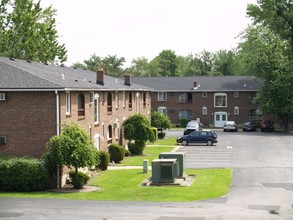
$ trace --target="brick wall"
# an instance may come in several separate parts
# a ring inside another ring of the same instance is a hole
[[[227,96],[227,107],[222,108],[218,108],[214,107],[214,96],[215,92],[208,92],[205,99],[202,92],[192,92],[192,102],[179,103],[179,92],[169,92],[167,96],[167,101],[158,101],[158,93],[156,92],[151,93],[152,99],[152,109],[158,110],[158,107],[166,107],[169,116],[173,124],[177,125],[180,124],[179,115],[179,111],[184,109],[192,111],[192,119],[200,118],[201,122],[206,125],[213,126],[214,124],[214,112],[228,112],[228,120],[233,120],[240,124],[249,119],[249,110],[257,108],[257,105],[252,103],[249,99],[249,92],[240,92],[237,98],[234,92],[224,92]],[[239,115],[234,115],[234,107],[239,107]],[[203,116],[202,110],[203,106],[207,108],[207,114]]]
[[[3,145],[0,145],[0,154],[19,156],[24,156],[41,157],[46,148],[46,143],[49,141],[50,137],[56,134],[56,110],[55,106],[56,100],[54,92],[8,92],[6,95],[6,100],[0,102],[0,136],[6,136],[7,143]]]

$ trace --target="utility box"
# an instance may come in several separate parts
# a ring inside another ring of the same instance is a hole
[[[178,164],[176,159],[156,159],[152,161],[152,183],[156,183],[154,184],[161,183],[174,183],[177,176],[177,170]]]
[[[174,158],[172,159],[177,159],[178,165],[178,176],[176,177],[183,177],[183,173],[185,168],[185,157],[186,157],[184,152],[164,152],[159,154],[159,159],[169,159]]]

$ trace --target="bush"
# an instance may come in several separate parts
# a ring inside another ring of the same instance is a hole
[[[180,119],[180,127],[184,127],[185,128],[189,120],[185,119]]]
[[[145,145],[145,144],[132,143],[128,143],[128,148],[132,155],[142,155]]]
[[[131,154],[129,150],[125,149],[125,157],[127,157]]]
[[[158,133],[158,138],[160,139],[164,139],[164,138],[166,134],[165,132],[162,132]]]
[[[99,154],[100,152],[100,162],[98,166],[99,169],[102,170],[107,170],[108,164],[109,166],[110,158],[110,154],[108,152],[104,151],[100,151]]]
[[[75,189],[80,189],[87,183],[90,178],[90,176],[82,172],[78,171],[78,177],[75,176],[75,171],[73,170],[72,169],[69,173],[69,177],[71,178],[72,182],[73,185]]]
[[[48,180],[48,171],[46,167],[44,162],[40,160],[27,158],[12,158],[8,159],[0,160],[0,190],[7,191],[35,191],[44,190],[46,184]]]
[[[124,159],[125,155],[125,151],[124,147],[120,146],[122,145],[116,144],[110,144],[109,149],[110,159],[111,163],[113,161],[116,163],[118,163]]]
[[[158,129],[155,127],[150,128],[152,129],[153,133],[153,140],[151,140],[149,141],[153,143],[157,140],[158,136]]]

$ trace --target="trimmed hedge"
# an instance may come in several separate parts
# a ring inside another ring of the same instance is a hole
[[[142,142],[138,142],[140,143],[128,143],[128,148],[131,153],[131,155],[142,155],[143,153],[144,147],[145,149],[145,144]]]
[[[101,171],[107,170],[108,164],[109,166],[110,158],[110,154],[108,152],[104,151],[100,151],[99,154],[100,152],[100,162],[97,167],[101,170],[103,170]]]
[[[44,190],[46,184],[48,180],[48,171],[46,167],[44,162],[36,159],[26,158],[11,158],[5,159],[0,161],[0,190],[5,191],[37,191]]]
[[[125,155],[125,151],[124,147],[120,146],[122,145],[116,144],[110,144],[109,149],[110,159],[111,163],[113,160],[115,163],[119,163],[120,162],[124,159]]]
[[[80,189],[87,183],[90,178],[90,176],[82,172],[78,171],[78,178],[76,178],[75,173],[74,169],[73,171],[72,169],[69,173],[69,177],[71,178],[72,182],[73,185],[75,189]]]

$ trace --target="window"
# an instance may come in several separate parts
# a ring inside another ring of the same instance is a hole
[[[202,113],[203,115],[207,115],[207,107],[203,107],[202,109]]]
[[[117,118],[116,121],[114,124],[114,128],[115,136],[116,140],[119,140],[119,132],[120,126],[119,121]]]
[[[253,101],[254,100],[256,96],[256,92],[250,92],[249,95],[249,101]]]
[[[235,106],[234,109],[234,115],[239,115],[239,107]]]
[[[132,109],[132,92],[129,92],[128,97],[128,98],[129,104],[128,102],[129,109]]]
[[[124,90],[122,95],[123,97],[122,96],[123,102],[123,108],[127,107],[126,106],[126,101],[125,92]]]
[[[78,99],[78,116],[85,116],[85,99],[83,94],[79,94]]]
[[[5,145],[6,143],[6,136],[0,136],[0,145]]]
[[[112,112],[112,93],[110,92],[108,92],[107,97],[107,112]]]
[[[207,98],[207,92],[203,92],[202,95],[203,98]]]
[[[95,134],[94,139],[94,145],[99,152],[100,148],[100,136],[97,132],[97,134]]]
[[[107,140],[108,143],[112,143],[112,127],[110,124],[108,127]]]
[[[94,102],[94,92],[90,92],[89,95],[89,102],[92,103]]]
[[[239,92],[237,91],[234,92],[234,97],[237,98],[239,97]]]
[[[5,101],[6,100],[5,93],[0,93],[0,101]]]
[[[99,96],[100,95],[96,94],[94,96],[94,123],[97,124],[100,122],[99,102]]]
[[[179,111],[179,119],[184,119],[191,120],[192,118],[192,111],[190,110],[183,110]]]
[[[119,107],[119,94],[116,90],[115,97],[115,106],[117,110]]]
[[[158,112],[162,113],[163,114],[167,115],[167,108],[165,107],[158,107]]]
[[[70,92],[66,92],[66,115],[71,115],[71,96]]]
[[[143,95],[143,107],[146,107],[146,92],[144,92]]]
[[[216,93],[214,96],[214,107],[227,107],[227,95],[224,93]]]
[[[138,93],[136,93],[136,113],[139,113],[140,111],[140,94]]]
[[[180,93],[179,96],[179,103],[193,102],[192,101],[192,93]]]
[[[165,92],[159,92],[158,95],[158,101],[167,101],[167,93]]]

